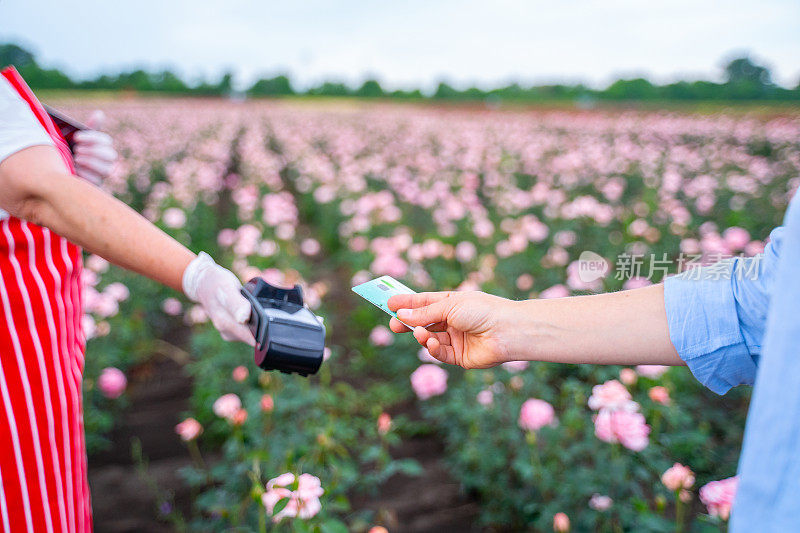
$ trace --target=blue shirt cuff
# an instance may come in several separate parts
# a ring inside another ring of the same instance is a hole
[[[679,355],[697,379],[705,386],[717,394],[724,394],[733,386],[753,383],[757,368],[742,335],[732,285],[732,273],[736,262],[729,260],[711,266],[688,271],[678,276],[666,278],[664,289],[665,303],[670,339]]]

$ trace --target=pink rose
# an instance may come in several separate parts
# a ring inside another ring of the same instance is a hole
[[[118,282],[115,282],[108,285],[102,292],[118,302],[127,300],[130,295],[129,289],[123,284]]]
[[[707,507],[710,515],[714,517],[719,517],[723,520],[728,520],[732,505],[733,505],[738,485],[738,477],[734,476],[723,480],[709,482],[701,488],[699,493],[700,499]]]
[[[662,482],[668,490],[675,492],[682,489],[689,489],[694,485],[695,479],[694,473],[687,467],[678,463],[674,463],[674,465],[668,469],[662,474],[661,479]]]
[[[651,428],[646,424],[644,416],[640,413],[630,410],[622,409],[616,410],[602,409],[594,418],[596,436],[601,440],[612,443],[619,442],[625,447],[634,451],[640,451],[648,445],[648,436]]]
[[[177,208],[168,208],[164,213],[162,217],[163,222],[167,227],[174,228],[180,228],[184,226],[186,222],[186,215],[181,209]]]
[[[178,299],[171,297],[169,297],[162,302],[162,309],[167,315],[174,316],[179,315],[182,311],[182,305]]]
[[[426,400],[434,396],[443,394],[447,389],[447,383],[448,375],[446,371],[438,366],[433,364],[423,364],[412,373],[410,378],[412,387],[419,399]]]
[[[661,377],[669,368],[669,366],[657,365],[639,365],[635,367],[635,368],[639,375],[651,379],[657,379]]]
[[[748,231],[740,227],[730,227],[723,232],[722,237],[728,248],[732,251],[738,251],[744,249],[750,241],[750,235]]]
[[[559,512],[554,515],[553,524],[553,528],[554,532],[559,533],[568,533],[570,529],[570,521],[567,515],[563,512]]]
[[[393,343],[394,339],[392,332],[387,327],[383,326],[376,326],[371,332],[369,336],[369,340],[373,345],[383,347],[391,345]]]
[[[271,395],[267,394],[263,394],[260,400],[260,406],[262,411],[268,413],[272,412],[274,409],[274,401]]]
[[[232,377],[234,381],[238,382],[242,382],[246,380],[249,374],[249,370],[244,366],[241,365],[234,368],[232,372]]]
[[[218,416],[232,422],[234,417],[241,408],[242,406],[240,398],[236,394],[230,393],[217,398],[213,405],[213,412]]]
[[[624,384],[630,386],[636,383],[637,379],[637,373],[632,369],[628,368],[624,368],[620,370],[620,381]]]
[[[525,401],[522,406],[520,411],[518,423],[521,428],[530,431],[535,431],[547,425],[551,425],[555,423],[555,417],[554,410],[551,404],[543,400],[531,398]]]
[[[201,424],[193,418],[188,418],[175,426],[175,430],[182,440],[187,442],[196,439],[203,431]]]
[[[382,435],[387,434],[390,430],[392,425],[392,421],[391,416],[387,413],[384,412],[379,415],[377,423],[378,432]]]
[[[455,248],[455,256],[458,261],[462,263],[466,263],[472,260],[476,257],[477,251],[476,247],[472,242],[464,241],[457,244]]]
[[[485,389],[478,393],[476,398],[479,404],[486,406],[493,404],[493,393],[490,389]]]
[[[511,373],[515,373],[523,371],[529,366],[529,361],[509,361],[501,364],[501,366],[507,371]]]
[[[588,406],[594,410],[622,408],[631,401],[631,395],[622,383],[616,380],[609,380],[601,385],[597,385],[593,387],[591,396],[588,401]]]
[[[569,296],[569,290],[564,285],[558,284],[544,290],[540,293],[539,298],[543,299],[560,298]]]
[[[122,395],[127,386],[127,379],[122,371],[114,367],[103,368],[97,382],[98,387],[104,396],[111,399],[115,399]]]
[[[665,405],[669,405],[671,401],[669,394],[666,388],[662,386],[655,386],[648,390],[648,395],[652,401]]]
[[[317,255],[320,251],[321,247],[319,242],[312,238],[307,238],[302,241],[300,247],[301,252],[306,255],[311,256]]]
[[[613,503],[613,499],[606,495],[601,495],[595,492],[590,499],[589,503],[589,507],[595,510],[600,511],[604,511],[610,508]]]
[[[229,420],[234,426],[240,426],[244,424],[248,417],[248,412],[244,409],[240,407],[233,415]]]
[[[309,519],[316,515],[321,509],[320,497],[324,492],[318,477],[308,474],[302,474],[297,477],[290,473],[286,473],[269,481],[266,486],[266,491],[262,496],[262,502],[269,515],[273,515],[274,509],[279,501],[288,498],[289,500],[284,508],[272,517],[276,523],[286,517],[298,517],[302,519]],[[297,487],[294,491],[290,487],[296,482]]]

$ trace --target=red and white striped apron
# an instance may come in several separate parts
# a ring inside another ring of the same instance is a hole
[[[81,284],[82,253],[80,248],[45,228],[12,217],[0,222],[0,484],[0,528],[8,532],[91,531],[92,525],[83,424],[82,381],[85,342],[81,326],[82,313]],[[39,102],[13,67],[0,72],[30,106],[34,114],[51,137],[70,171],[74,172],[71,155],[66,144]]]

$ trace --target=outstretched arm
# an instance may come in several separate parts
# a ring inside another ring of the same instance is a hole
[[[71,241],[119,266],[138,273],[186,294],[192,300],[201,303],[214,324],[226,340],[238,340],[252,344],[255,340],[243,323],[250,317],[250,306],[239,292],[241,284],[231,272],[215,264],[209,256],[203,254],[199,257],[156,227],[125,204],[87,182],[68,173],[59,155],[52,146],[33,146],[19,151],[0,162],[0,208],[19,218],[47,228]]]
[[[0,206],[14,216],[48,228],[69,240],[121,267],[140,273],[174,289],[181,290],[183,272],[196,255],[168,236],[126,205],[89,183],[67,173],[60,157],[54,148],[49,146],[35,146],[20,151],[0,163]]]
[[[439,360],[469,368],[483,368],[514,360],[527,360],[571,363],[684,365],[670,340],[665,308],[663,284],[644,288],[607,294],[543,300],[512,301],[478,292],[450,292],[395,296],[388,303],[404,323],[415,326],[414,335]],[[397,319],[391,319],[391,329],[396,332],[409,331]]]

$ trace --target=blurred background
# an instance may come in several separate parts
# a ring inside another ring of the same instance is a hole
[[[349,293],[352,285],[386,273],[419,290],[480,289],[514,299],[555,297],[644,286],[662,279],[648,262],[633,276],[612,270],[604,279],[585,284],[574,273],[579,254],[591,249],[611,261],[624,254],[704,261],[759,253],[798,184],[800,158],[800,5],[796,1],[652,2],[577,0],[563,3],[514,1],[304,2],[54,2],[0,1],[0,66],[14,65],[41,99],[83,121],[100,108],[122,158],[104,187],[195,251],[206,250],[245,280],[259,274],[274,283],[303,285],[309,305],[327,321],[327,361],[312,379],[263,373],[253,364],[250,349],[222,342],[200,308],[178,295],[87,254],[84,294],[88,343],[84,393],[90,480],[97,531],[468,531],[719,531],[727,521],[698,490],[707,483],[734,476],[749,397],[746,387],[717,397],[697,383],[687,369],[527,364],[470,372],[438,366],[410,338],[389,333],[384,315]],[[603,431],[588,401],[594,386],[620,381],[636,403],[649,436],[644,447]],[[270,506],[268,480],[286,472],[318,476],[322,485],[321,510],[295,516],[286,500]],[[677,489],[660,476],[676,462],[691,467],[695,482]],[[236,405],[240,416],[227,418],[219,402]]]

